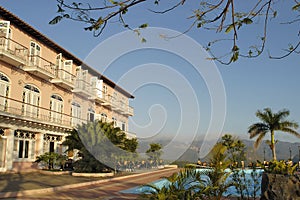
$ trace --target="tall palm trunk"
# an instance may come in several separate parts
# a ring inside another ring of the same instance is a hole
[[[276,155],[275,143],[274,130],[271,130],[271,148],[274,162],[275,161],[277,160]]]

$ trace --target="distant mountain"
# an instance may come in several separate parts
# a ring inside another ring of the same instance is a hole
[[[166,160],[172,160],[176,159],[182,161],[186,161],[194,163],[197,162],[199,155],[198,151],[203,141],[195,141],[191,144],[187,144],[181,141],[173,141],[166,139],[163,139],[155,141],[139,141],[139,145],[138,152],[143,154],[149,148],[149,144],[154,142],[159,143],[163,146],[168,146],[168,155],[164,154],[162,157]],[[294,162],[298,162],[299,158],[300,148],[300,142],[293,143],[289,142],[278,141],[276,145],[276,152],[278,160],[287,160],[291,157]],[[246,156],[249,161],[264,160],[262,159],[271,160],[272,156],[271,150],[264,140],[256,151],[253,147],[254,141],[250,140],[242,140],[247,148],[246,152],[248,152]],[[179,153],[183,154],[178,158]],[[168,145],[170,142],[173,145]]]

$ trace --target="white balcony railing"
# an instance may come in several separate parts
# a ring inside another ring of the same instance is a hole
[[[0,116],[5,116],[15,118],[26,121],[33,121],[37,123],[46,124],[50,124],[58,126],[65,126],[71,128],[71,122],[72,118],[70,115],[59,112],[54,111],[49,109],[27,103],[22,102],[17,100],[6,97],[0,95],[0,99],[5,103],[4,105],[0,105]]]
[[[1,36],[0,39],[0,54],[2,55],[2,59],[7,62],[11,64],[16,66],[23,65],[27,63],[28,55],[28,48],[27,48],[24,46],[11,39]]]
[[[67,71],[63,69],[56,69],[55,78],[51,80],[51,84],[52,83],[56,84],[66,89],[74,89],[75,83],[75,75],[70,72]]]
[[[23,67],[24,71],[26,71],[30,73],[34,73],[35,75],[48,80],[50,77],[50,79],[55,78],[56,72],[56,65],[53,63],[37,55],[31,55],[33,56],[29,56],[28,63],[28,64]]]

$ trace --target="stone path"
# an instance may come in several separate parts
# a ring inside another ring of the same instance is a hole
[[[138,195],[120,193],[119,191],[125,190],[134,187],[149,183],[164,177],[170,176],[172,174],[179,171],[179,169],[172,168],[170,169],[166,169],[148,172],[146,173],[136,174],[128,176],[112,178],[112,179],[85,186],[69,188],[59,189],[55,191],[47,192],[35,192],[31,194],[30,193],[26,194],[20,194],[21,196],[16,199],[39,199],[52,200],[56,199],[60,200],[64,199],[98,199],[109,200],[132,199],[137,199]]]

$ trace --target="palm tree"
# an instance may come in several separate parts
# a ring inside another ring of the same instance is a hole
[[[253,124],[249,127],[248,132],[250,135],[250,139],[256,137],[257,137],[253,147],[257,148],[260,144],[265,135],[269,132],[270,132],[271,136],[270,145],[269,145],[272,151],[273,159],[274,160],[276,160],[276,156],[275,145],[276,144],[275,137],[275,131],[280,131],[291,134],[295,136],[300,137],[300,134],[295,130],[293,130],[298,128],[298,123],[291,121],[287,120],[286,118],[290,113],[289,111],[285,109],[281,110],[276,113],[273,113],[270,108],[266,108],[262,111],[258,110],[255,115],[263,122]]]

